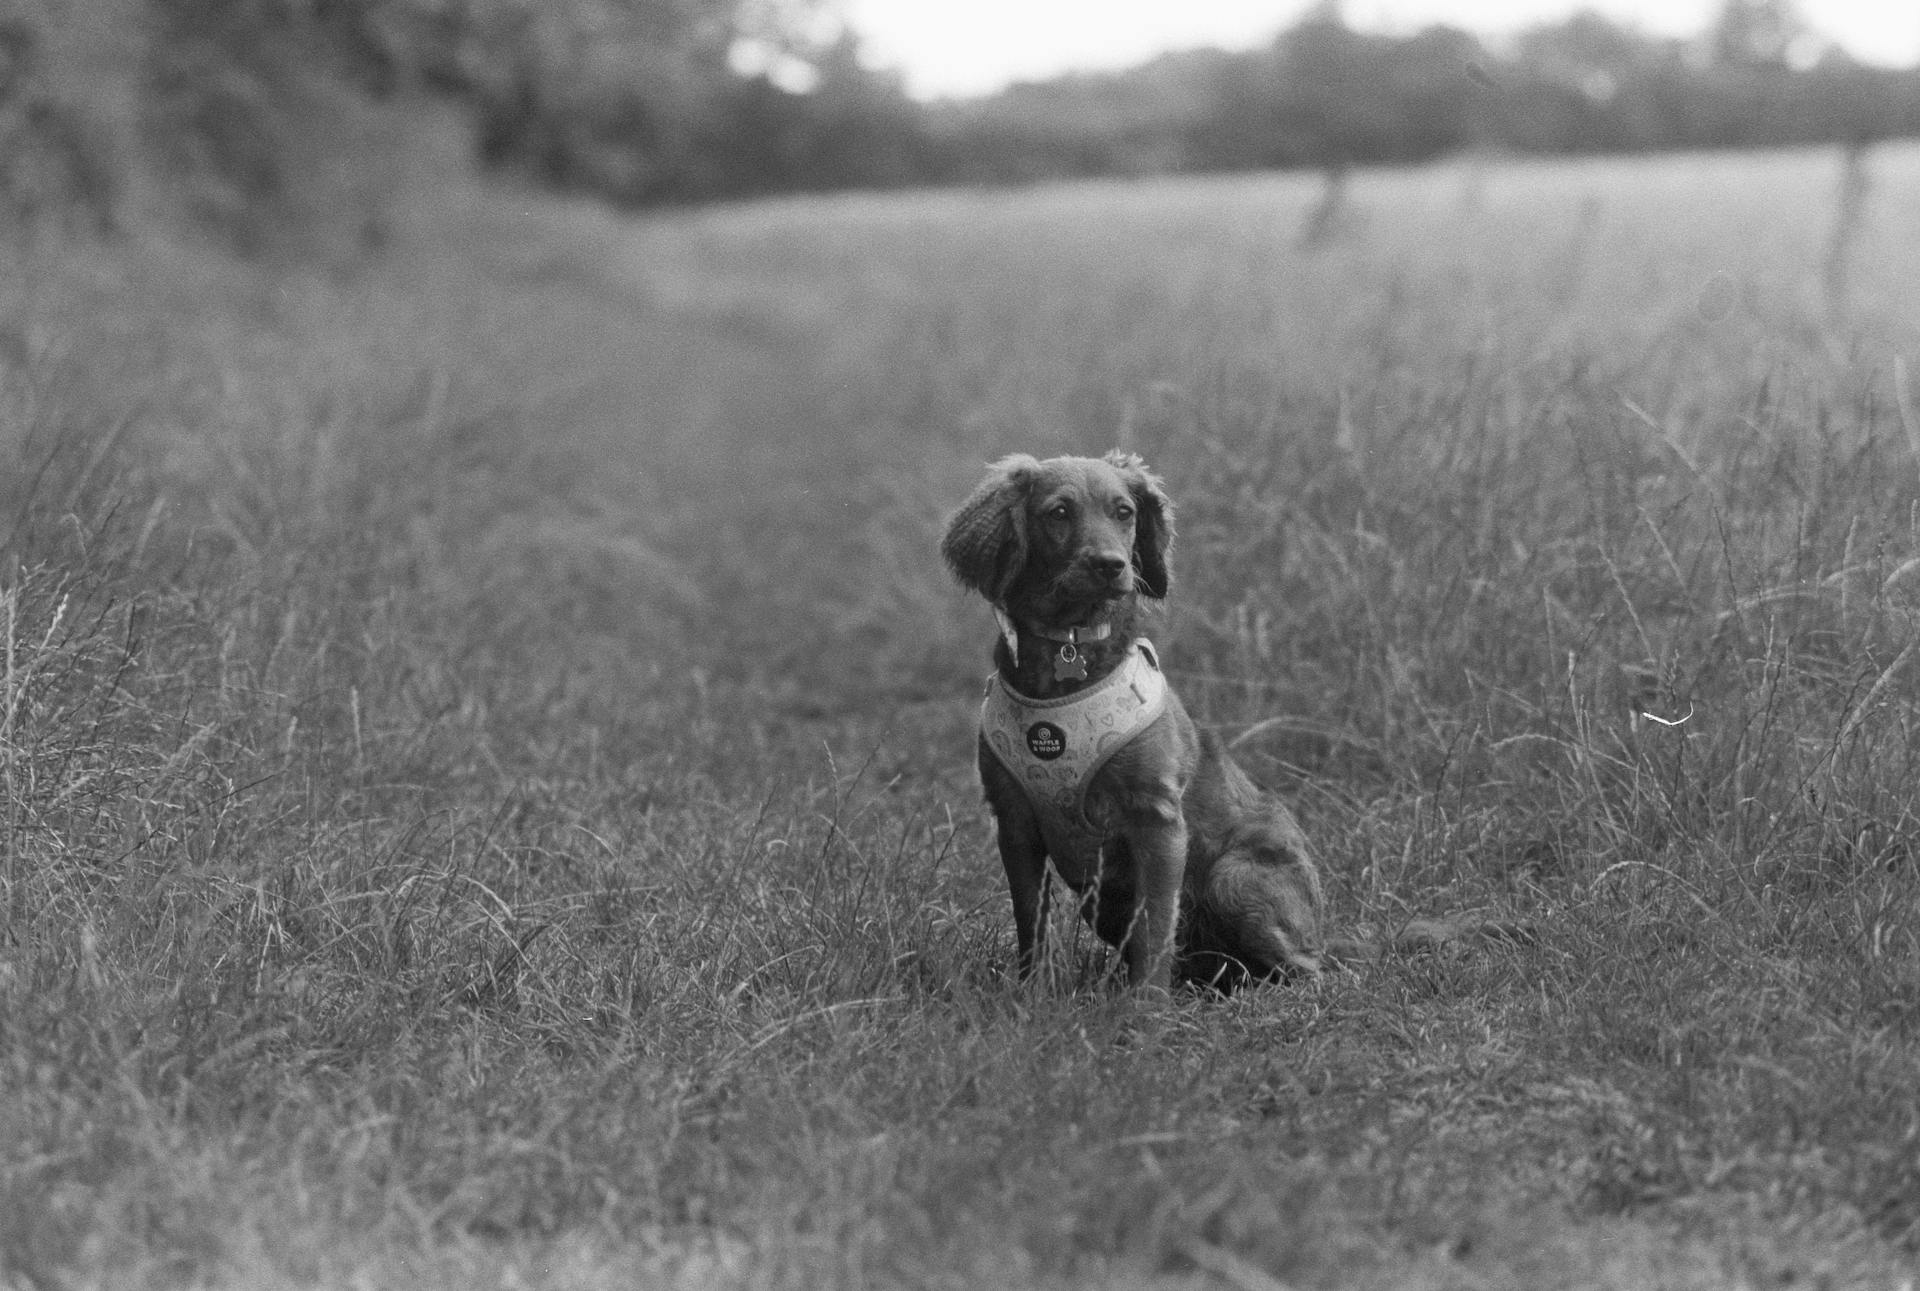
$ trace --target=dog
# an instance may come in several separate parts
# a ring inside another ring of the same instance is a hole
[[[958,581],[990,602],[1001,630],[982,714],[978,766],[1012,900],[1019,976],[1029,977],[1043,958],[1052,891],[1047,862],[1079,899],[1081,914],[1103,940],[1119,949],[1131,987],[1165,991],[1174,981],[1199,982],[1230,990],[1246,982],[1320,973],[1325,952],[1323,883],[1306,837],[1286,805],[1254,784],[1214,733],[1199,730],[1165,680],[1153,645],[1138,634],[1150,603],[1164,600],[1170,589],[1175,510],[1160,481],[1136,455],[1115,450],[1102,458],[1009,456],[999,461],[949,521],[940,550]]]
[[[1174,505],[1138,456],[1116,450],[1101,458],[1008,456],[997,463],[949,521],[940,549],[958,581],[991,602],[1000,630],[981,718],[978,765],[1013,903],[1019,976],[1029,978],[1044,956],[1052,890],[1048,862],[1077,897],[1082,916],[1104,941],[1120,949],[1131,986],[1164,991],[1176,980],[1230,992],[1247,983],[1318,976],[1325,962],[1348,963],[1475,938],[1530,943],[1534,931],[1524,923],[1470,915],[1410,921],[1386,938],[1324,936],[1324,887],[1307,838],[1286,805],[1251,781],[1216,734],[1198,729],[1164,678],[1152,642],[1136,635],[1149,606],[1170,592]]]

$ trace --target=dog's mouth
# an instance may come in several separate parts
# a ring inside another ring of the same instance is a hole
[[[1125,599],[1136,590],[1136,577],[1131,567],[1114,576],[1081,570],[1070,570],[1052,583],[1032,608],[1043,612],[1037,617],[1057,625],[1084,623],[1100,617],[1104,612]]]
[[[1113,574],[1088,573],[1083,575],[1086,586],[1085,595],[1108,605],[1133,593],[1137,587],[1137,579],[1135,569],[1130,565]]]

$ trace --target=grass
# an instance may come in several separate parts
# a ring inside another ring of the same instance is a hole
[[[1343,236],[1303,246],[1315,181],[1272,177],[777,203],[630,222],[521,195],[460,187],[396,219],[388,262],[360,274],[246,268],[185,244],[19,245],[0,275],[0,725],[0,1281],[23,1286],[1898,1286],[1920,1253],[1914,598],[1920,594],[1919,153],[1884,148],[1835,248],[1840,161],[1819,153],[1356,174]],[[1180,502],[1176,603],[1159,637],[1183,696],[1294,802],[1320,848],[1343,925],[1477,906],[1533,921],[1534,945],[1400,957],[1313,985],[1140,1008],[1112,986],[1110,957],[1071,926],[1043,989],[1010,982],[1011,924],[971,770],[971,723],[992,625],[937,566],[939,523],[991,456],[1119,445],[1144,452]]]

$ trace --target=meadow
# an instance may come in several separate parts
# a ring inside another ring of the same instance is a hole
[[[158,234],[101,244],[16,235],[0,272],[0,1284],[21,1287],[1889,1287],[1909,1285],[1920,1262],[1920,719],[1920,149],[1885,145],[1848,189],[1835,153],[1462,164],[1353,174],[1338,221],[1316,220],[1317,176],[1257,176],[786,201],[634,218],[462,180],[420,186],[372,263],[271,268]],[[1478,908],[1531,923],[1533,942],[1398,955],[1309,984],[1139,1002],[1115,985],[1113,958],[1065,917],[1045,981],[1016,984],[1006,894],[972,770],[972,732],[993,626],[938,565],[942,520],[995,456],[1138,450],[1179,504],[1173,603],[1156,639],[1188,706],[1293,804],[1320,850],[1338,926],[1385,931],[1418,915]]]

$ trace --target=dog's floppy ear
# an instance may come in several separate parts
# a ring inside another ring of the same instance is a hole
[[[1150,472],[1139,455],[1114,449],[1103,459],[1120,472],[1133,495],[1137,510],[1134,557],[1143,589],[1151,598],[1162,599],[1167,595],[1171,581],[1169,557],[1174,536],[1173,505],[1157,476]]]
[[[946,563],[960,582],[998,605],[1024,566],[1027,558],[1026,513],[1029,490],[1038,461],[1028,454],[1014,454],[992,464],[987,475],[949,521],[941,548]]]

